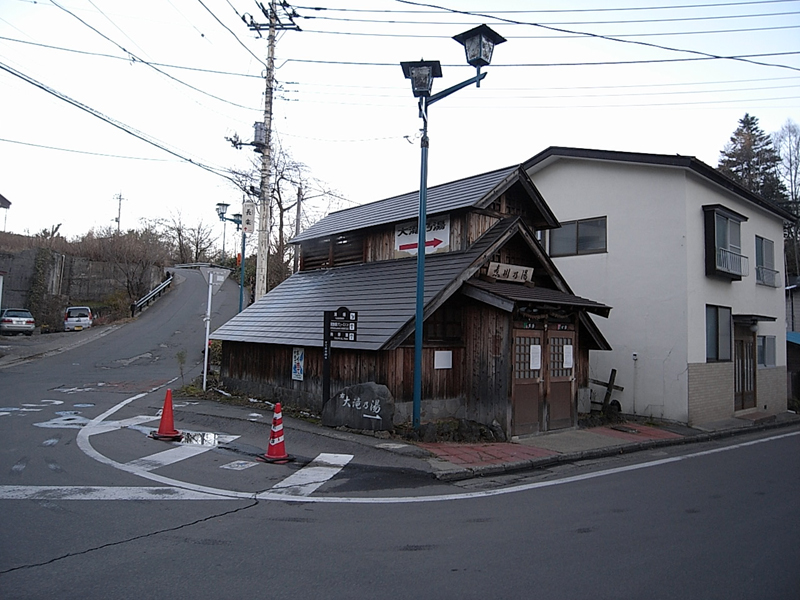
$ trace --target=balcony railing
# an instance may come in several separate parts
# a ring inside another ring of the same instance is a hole
[[[775,288],[781,287],[781,283],[779,280],[779,271],[762,266],[756,266],[756,282],[759,284]]]
[[[722,248],[717,248],[716,257],[716,267],[718,271],[742,277],[749,276],[749,262],[747,257]]]

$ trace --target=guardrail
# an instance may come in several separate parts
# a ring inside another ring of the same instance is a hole
[[[139,312],[152,301],[161,295],[172,283],[174,276],[173,274],[169,274],[169,276],[164,280],[154,289],[140,299],[131,304],[131,316],[133,317],[137,311]]]

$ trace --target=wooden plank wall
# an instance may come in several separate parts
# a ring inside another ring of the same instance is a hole
[[[466,400],[467,418],[484,423],[490,423],[496,419],[507,431],[510,419],[510,408],[512,365],[512,343],[511,320],[509,314],[494,308],[476,303],[472,303],[464,308],[465,339],[467,343],[465,353],[470,362],[465,373],[469,386]]]
[[[296,406],[313,410],[321,410],[323,357],[321,348],[305,348],[305,369],[303,381],[291,380],[292,347],[276,345],[235,342],[223,342],[221,379],[232,389],[265,390]],[[397,402],[413,400],[413,375],[414,347],[403,347],[390,351],[373,352],[348,350],[333,347],[331,353],[331,396],[344,387],[370,381],[386,385]],[[434,353],[438,348],[424,348],[422,358],[424,373],[422,395],[423,399],[444,399],[464,397],[466,386],[464,368],[465,362],[465,348],[447,348],[453,351],[453,369],[434,370]]]

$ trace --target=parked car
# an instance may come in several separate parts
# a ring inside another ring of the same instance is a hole
[[[65,312],[64,323],[64,331],[77,331],[91,327],[93,322],[93,316],[90,308],[85,306],[80,306],[76,307],[68,307]]]
[[[31,313],[27,309],[7,308],[0,311],[0,334],[5,335],[23,334],[31,336],[35,328],[35,320]]]

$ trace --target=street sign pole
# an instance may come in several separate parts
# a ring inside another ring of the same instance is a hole
[[[210,328],[212,305],[212,294],[216,292],[224,282],[230,272],[230,269],[218,268],[201,268],[201,272],[208,283],[208,294],[206,315],[204,316],[205,326],[205,339],[204,354],[203,377],[203,391],[207,390],[207,377],[209,357],[209,346]]]
[[[330,399],[330,376],[331,372],[330,359],[330,353],[331,333],[330,326],[334,311],[324,311],[323,351],[323,389],[322,406],[324,407]]]
[[[322,400],[323,408],[330,399],[331,355],[331,340],[357,342],[357,328],[358,312],[349,310],[345,307],[341,307],[335,311],[324,311],[323,340],[323,381]]]

